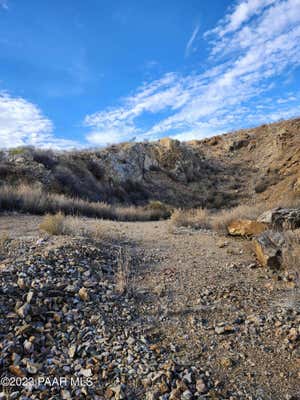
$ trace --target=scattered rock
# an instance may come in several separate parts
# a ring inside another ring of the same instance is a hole
[[[251,220],[245,220],[235,220],[231,222],[228,226],[228,233],[233,236],[240,236],[249,237],[257,235],[267,230],[268,229],[268,225],[262,222],[259,222]]]
[[[258,217],[258,221],[262,223],[269,224],[276,228],[287,229],[295,229],[300,227],[300,208],[282,208],[278,207],[280,208],[275,208],[267,211]]]
[[[255,248],[255,252],[258,260],[262,266],[271,268],[272,269],[280,269],[282,262],[282,253],[285,242],[284,236],[280,232],[270,231],[265,232],[255,239],[254,244]]]
[[[89,295],[87,289],[84,287],[82,287],[79,291],[79,293],[78,293],[81,300],[86,301],[90,300],[89,299]]]
[[[25,373],[19,366],[15,365],[10,365],[9,367],[9,371],[14,375],[18,377],[25,377],[26,375]]]

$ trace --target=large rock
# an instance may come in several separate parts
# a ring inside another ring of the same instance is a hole
[[[279,208],[281,207],[267,211],[258,217],[258,221],[263,223],[270,224],[277,228],[284,229],[291,229],[300,228],[300,208]]]
[[[244,219],[242,220],[235,220],[230,223],[227,228],[230,235],[237,236],[254,236],[259,234],[267,230],[269,226],[265,223],[251,220]]]
[[[258,260],[262,266],[271,268],[272,269],[279,269],[282,264],[282,255],[283,249],[285,242],[284,236],[280,232],[270,231],[266,231],[256,238],[254,242],[255,248],[255,252]]]

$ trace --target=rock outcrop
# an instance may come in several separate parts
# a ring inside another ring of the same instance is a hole
[[[279,200],[299,195],[300,145],[300,118],[250,129],[243,130],[202,140],[183,142],[167,138],[152,142],[133,143],[129,142],[98,149],[63,152],[57,152],[26,147],[0,151],[0,184],[18,184],[39,185],[47,191],[94,201],[103,201],[111,203],[144,204],[151,200],[159,200],[180,207],[195,207],[218,208],[232,206],[244,203],[250,198],[256,201],[269,201],[274,204]]]
[[[257,218],[260,223],[270,224],[276,228],[285,229],[293,229],[300,228],[300,208],[274,208],[276,209],[269,210],[264,213]]]
[[[267,230],[269,226],[265,223],[251,220],[243,219],[245,220],[235,220],[231,222],[228,226],[228,233],[233,236],[243,236],[248,237],[257,235]]]
[[[256,238],[254,242],[256,255],[259,262],[262,266],[270,268],[275,270],[281,268],[282,262],[283,248],[285,244],[285,240],[283,234],[279,232],[271,231],[266,231]]]

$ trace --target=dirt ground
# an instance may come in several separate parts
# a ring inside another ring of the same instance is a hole
[[[292,285],[285,271],[273,273],[257,265],[249,241],[222,236],[211,231],[183,229],[174,230],[169,221],[133,223],[103,221],[103,231],[130,253],[132,261],[132,273],[130,284],[144,329],[156,345],[167,350],[170,355],[185,365],[195,365],[207,372],[215,389],[202,398],[282,400],[300,399],[300,353],[299,336],[290,334],[294,328],[300,332],[300,296],[297,282]],[[41,217],[10,215],[0,217],[0,232],[12,238],[35,240],[46,235],[38,230]],[[84,224],[94,224],[93,220],[83,219]]]

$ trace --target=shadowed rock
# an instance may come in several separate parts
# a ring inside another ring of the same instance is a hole
[[[300,227],[300,208],[277,208],[267,211],[260,216],[259,215],[258,221],[263,223],[270,224],[277,228],[284,229],[295,229]]]
[[[280,269],[282,262],[282,252],[285,241],[284,236],[279,232],[272,231],[268,231],[263,233],[258,237],[254,240],[255,248],[255,252],[258,260],[262,266],[271,268],[272,269]]]

